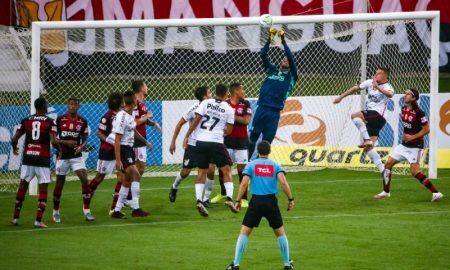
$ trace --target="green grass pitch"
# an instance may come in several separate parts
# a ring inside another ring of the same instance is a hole
[[[191,176],[182,183],[176,203],[168,202],[168,190],[173,178],[147,178],[142,180],[141,204],[143,208],[152,212],[152,216],[140,219],[113,220],[107,215],[115,181],[107,180],[101,185],[92,202],[92,209],[96,222],[86,223],[82,216],[81,186],[79,182],[67,182],[62,198],[61,208],[62,224],[51,224],[52,197],[51,192],[44,219],[49,229],[33,229],[32,225],[37,205],[36,197],[26,197],[19,227],[9,225],[13,207],[15,193],[0,193],[0,269],[225,269],[234,256],[234,247],[244,213],[233,214],[222,204],[211,210],[209,219],[201,217],[195,208],[193,177]],[[381,183],[377,173],[340,170],[324,170],[310,172],[288,173],[288,179],[296,199],[296,209],[286,212],[287,199],[281,193],[279,199],[293,259],[297,269],[450,269],[450,198],[446,197],[440,202],[430,203],[431,194],[411,176],[393,176],[391,199],[375,200],[370,197],[380,191]],[[276,239],[264,219],[259,228],[254,230],[243,256],[240,269],[282,269],[282,260]],[[439,170],[439,179],[433,182],[446,195],[450,195],[450,170]]]

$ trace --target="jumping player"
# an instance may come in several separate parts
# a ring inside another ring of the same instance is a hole
[[[273,27],[269,31],[269,38],[260,52],[266,76],[261,86],[256,108],[249,130],[250,134],[249,143],[249,158],[250,160],[254,152],[256,143],[262,133],[262,140],[272,142],[275,137],[280,117],[280,113],[284,107],[286,98],[290,95],[298,79],[297,68],[295,64],[294,58],[285,40],[285,32],[282,30],[277,30]],[[270,63],[268,56],[269,47],[270,43],[274,38],[277,33],[280,38],[284,48],[285,57],[282,58],[279,68]]]
[[[388,82],[390,71],[387,67],[379,67],[376,71],[372,79],[367,80],[358,85],[356,85],[347,90],[334,100],[334,104],[341,103],[342,99],[362,89],[368,89],[368,95],[365,106],[366,110],[354,113],[351,116],[353,122],[362,135],[363,139],[363,143],[358,147],[363,148],[363,151],[367,153],[372,161],[380,172],[381,173],[385,170],[380,156],[374,148],[374,145],[378,138],[380,130],[382,129],[386,122],[384,115],[388,101],[395,93],[393,88],[389,81]]]

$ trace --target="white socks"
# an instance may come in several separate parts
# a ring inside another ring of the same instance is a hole
[[[205,184],[205,190],[203,200],[204,201],[210,200],[209,199],[212,192],[214,181],[215,180],[210,180],[207,176]]]
[[[121,210],[123,207],[125,202],[128,195],[129,189],[131,188],[125,187],[122,185],[120,189],[119,194],[118,200],[115,208],[114,211],[121,211]]]
[[[183,179],[185,179],[180,175],[182,174],[178,173],[174,181],[172,186],[174,189],[178,189],[178,187]]]
[[[228,182],[224,182],[224,186],[226,191],[226,196],[230,198],[233,198],[233,192],[234,188],[233,183],[232,181]]]
[[[205,187],[205,184],[201,183],[196,183],[195,186],[196,195],[196,199],[199,201],[202,201],[203,192]]]
[[[132,202],[132,209],[138,209],[140,208],[139,204],[140,188],[140,182],[135,182],[134,180],[131,184]]]
[[[357,117],[355,118],[352,119],[352,120],[356,127],[358,128],[362,135],[364,140],[370,140],[370,136],[368,134],[366,126],[364,122],[361,118]]]
[[[383,164],[380,156],[375,149],[373,149],[367,152],[367,153],[372,161],[381,173],[384,171],[384,164]]]

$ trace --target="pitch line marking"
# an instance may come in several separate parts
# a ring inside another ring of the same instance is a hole
[[[37,229],[15,230],[0,231],[0,234],[14,233],[35,232],[58,231],[81,229],[90,229],[113,228],[120,227],[143,226],[168,225],[175,224],[201,223],[214,222],[235,222],[237,223],[241,221],[234,219],[221,219],[219,220],[205,220],[165,221],[158,222],[138,223],[112,224],[108,224],[80,226],[56,227],[51,227],[44,229]],[[291,219],[295,220],[304,219],[315,219],[351,217],[363,217],[386,216],[409,215],[424,215],[443,214],[450,213],[450,210],[446,211],[430,211],[408,212],[375,213],[371,214],[346,214],[328,215],[306,216],[300,216],[284,217],[284,219]]]

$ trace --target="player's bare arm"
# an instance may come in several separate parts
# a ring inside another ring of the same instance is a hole
[[[153,148],[152,144],[145,139],[135,128],[134,136],[135,134],[135,139],[136,139],[146,144],[146,145],[151,151]]]
[[[157,131],[157,132],[161,134],[162,130],[159,124],[155,121],[148,119],[146,123],[149,127],[150,126],[154,127]]]
[[[340,103],[345,97],[353,94],[359,91],[360,89],[358,83],[347,90],[334,100],[333,103],[336,104]]]
[[[82,143],[77,147],[75,147],[75,154],[77,154],[83,151],[85,147],[87,140],[88,135],[87,134],[83,134],[81,137],[82,139]]]
[[[200,122],[202,118],[202,116],[198,114],[197,113],[191,124],[187,132],[183,141],[183,146],[186,150],[188,143],[188,139],[192,133],[196,128]]]
[[[393,97],[394,93],[391,91],[385,89],[379,85],[375,78],[373,78],[372,82],[372,86],[376,89],[382,93],[387,97],[389,98]]]
[[[288,199],[288,205],[287,209],[288,211],[294,208],[295,204],[293,196],[291,190],[284,173],[283,172],[279,172],[277,175],[278,180],[280,183],[282,187],[284,192]]]
[[[408,134],[404,134],[403,136],[403,140],[406,142],[408,142],[414,140],[418,138],[420,138],[428,134],[430,131],[429,125],[423,125],[421,130],[417,133],[413,135]]]
[[[241,200],[244,195],[247,191],[250,180],[250,178],[248,175],[244,175],[240,184],[238,194],[236,198],[236,204],[235,206],[237,210],[240,210],[241,208]]]
[[[227,136],[232,133],[233,128],[233,124],[231,124],[227,123],[224,129],[224,136]]]
[[[176,140],[182,127],[187,121],[182,118],[181,118],[177,124],[174,131],[169,149],[170,153],[173,154],[175,152],[176,148]]]
[[[250,115],[245,115],[247,116],[235,116],[235,122],[240,123],[238,124],[248,125],[250,123],[251,117]]]
[[[18,141],[23,134],[23,133],[16,132],[13,137],[11,141],[12,146],[14,155],[19,155],[19,150],[17,146],[18,145]]]
[[[57,156],[58,154],[57,158],[60,158],[60,156],[62,153],[61,145],[59,144],[55,134],[50,134],[50,141],[53,146],[57,151]]]
[[[121,172],[125,171],[123,169],[123,165],[121,161],[120,148],[122,137],[124,135],[120,134],[116,134],[115,139],[114,145],[114,149],[116,161],[116,170]]]
[[[106,139],[107,137],[103,132],[99,131],[97,133],[97,137],[98,137],[100,141],[105,142],[106,142]]]

